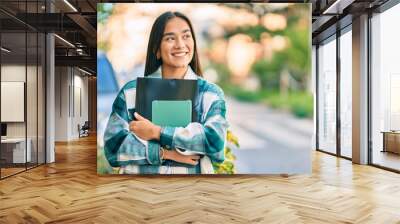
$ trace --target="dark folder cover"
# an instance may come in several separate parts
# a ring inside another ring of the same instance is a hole
[[[137,112],[141,115],[148,119],[152,121],[152,102],[156,100],[159,101],[170,101],[177,100],[181,101],[186,100],[192,100],[192,122],[197,122],[197,113],[195,109],[198,92],[197,80],[171,79],[149,78],[143,78],[139,77],[141,78],[137,78],[136,97],[135,107]]]

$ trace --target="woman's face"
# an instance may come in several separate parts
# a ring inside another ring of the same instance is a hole
[[[179,17],[175,17],[167,22],[161,42],[160,48],[157,53],[157,57],[161,57],[163,66],[167,66],[175,68],[179,68],[186,67],[190,62],[192,60],[194,48],[194,41],[192,35],[191,30],[187,22]]]

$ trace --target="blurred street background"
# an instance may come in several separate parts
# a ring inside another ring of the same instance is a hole
[[[219,85],[225,92],[227,103],[227,116],[231,134],[227,142],[227,163],[219,173],[261,174],[280,173],[310,173],[312,141],[314,133],[313,120],[313,99],[311,73],[311,11],[309,4],[266,4],[244,3],[216,4],[192,3],[179,4],[149,3],[132,4],[126,3],[103,3],[98,5],[98,121],[98,173],[112,172],[104,158],[102,150],[104,129],[111,109],[112,103],[119,89],[127,82],[143,75],[147,47],[151,26],[156,18],[165,11],[179,11],[191,18],[197,41],[201,65],[204,73],[204,78]]]

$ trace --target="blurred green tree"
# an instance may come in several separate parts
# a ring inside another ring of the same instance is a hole
[[[304,26],[302,22],[306,21],[304,16],[309,12],[310,6],[306,4],[291,6],[274,10],[267,5],[263,8],[256,4],[231,4],[230,7],[235,8],[244,8],[256,13],[260,18],[269,12],[278,13],[287,16],[287,25],[286,29],[273,31],[269,30],[265,27],[259,24],[254,26],[239,27],[231,32],[226,33],[225,38],[228,38],[239,33],[245,34],[251,37],[255,42],[259,42],[263,33],[268,33],[272,36],[279,35],[287,37],[289,46],[285,49],[279,52],[275,52],[271,60],[261,59],[255,62],[252,67],[251,71],[259,77],[262,87],[277,90],[279,89],[280,76],[282,69],[287,69],[291,76],[297,83],[300,91],[306,90],[309,79],[311,68],[310,28],[310,26]]]
[[[112,13],[113,9],[113,4],[111,3],[101,3],[97,4],[97,22],[100,23],[104,23],[107,19]]]
[[[262,88],[272,90],[279,90],[280,78],[280,72],[282,69],[284,63],[283,61],[285,57],[285,55],[280,53],[278,53],[273,56],[272,60],[262,59],[258,61],[255,62],[252,67],[251,70],[254,74],[256,74],[260,81]]]

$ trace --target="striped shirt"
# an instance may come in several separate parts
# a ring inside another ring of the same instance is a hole
[[[120,90],[112,106],[112,111],[104,135],[104,143],[105,156],[112,167],[120,167],[120,173],[129,174],[194,174],[203,173],[208,160],[214,163],[222,163],[224,160],[224,154],[225,142],[228,124],[225,118],[226,113],[225,102],[223,92],[218,86],[205,80],[194,73],[190,67],[189,68],[183,79],[193,79],[197,80],[198,88],[198,96],[194,106],[198,116],[197,122],[193,122],[184,127],[173,127],[167,126],[161,127],[160,141],[152,140],[146,141],[141,139],[129,130],[129,124],[133,119],[135,110],[136,88],[136,80],[130,81]],[[160,157],[160,146],[168,150],[184,149],[186,153],[205,155],[196,166],[180,163],[170,160],[162,160]],[[157,71],[146,78],[162,78],[161,73],[161,68]]]

